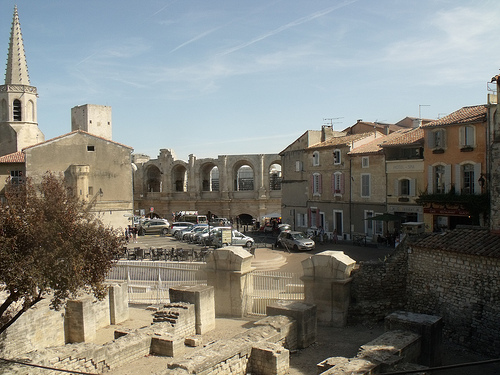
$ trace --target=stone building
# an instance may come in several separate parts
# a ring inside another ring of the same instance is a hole
[[[282,204],[284,221],[291,224],[296,230],[305,231],[308,227],[317,228],[322,227],[328,234],[336,230],[339,237],[350,238],[351,228],[350,204],[351,200],[351,171],[350,161],[347,155],[352,149],[372,141],[376,135],[382,136],[381,132],[373,132],[349,135],[344,132],[333,131],[331,127],[324,126],[321,131],[310,130],[305,133],[280,153],[283,163],[283,193]]]
[[[486,145],[488,113],[486,104],[462,108],[438,120],[422,125],[426,146],[424,150],[424,166],[426,173],[426,179],[427,195],[421,197],[421,201],[424,206],[424,220],[427,228],[433,230],[452,229],[461,224],[484,224],[484,217],[489,213],[485,198],[486,188]]]
[[[137,170],[134,174],[134,205],[136,213],[155,214],[170,220],[173,213],[180,211],[197,211],[201,214],[232,219],[235,224],[251,224],[253,220],[264,223],[266,219],[281,218],[281,157],[277,154],[243,155],[220,155],[216,158],[206,158],[198,159],[191,154],[188,161],[178,160],[170,149],[162,149],[157,159],[148,160],[141,155],[133,159]]]
[[[127,226],[133,212],[132,173],[131,158],[132,148],[112,141],[111,122],[111,107],[85,104],[71,109],[73,132],[46,141],[37,124],[37,88],[30,85],[17,8],[15,8],[9,47],[5,83],[0,89],[0,100],[2,111],[0,126],[0,190],[0,198],[4,198],[6,185],[13,183],[21,183],[25,177],[38,181],[48,171],[64,175],[67,184],[78,196],[89,203],[90,210],[98,215],[105,223],[117,228]]]

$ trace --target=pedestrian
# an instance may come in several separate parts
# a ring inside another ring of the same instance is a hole
[[[137,227],[133,227],[132,229],[133,243],[137,243],[137,231],[138,233]]]
[[[333,238],[334,244],[337,244],[338,240],[338,236],[336,228],[333,233]]]

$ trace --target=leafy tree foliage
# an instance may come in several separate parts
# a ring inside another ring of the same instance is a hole
[[[6,186],[6,202],[0,205],[0,290],[6,297],[0,308],[0,333],[4,331],[28,309],[44,298],[51,297],[51,307],[57,310],[70,298],[76,297],[80,292],[91,292],[98,298],[103,298],[106,293],[105,277],[123,244],[123,238],[113,229],[105,226],[96,216],[88,212],[87,204],[76,197],[66,187],[63,180],[51,173],[46,173],[38,186],[28,179],[23,183],[16,185],[10,184]]]

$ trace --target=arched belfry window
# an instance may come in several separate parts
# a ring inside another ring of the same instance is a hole
[[[22,121],[21,110],[21,101],[17,99],[16,98],[13,102],[13,120],[16,121]]]

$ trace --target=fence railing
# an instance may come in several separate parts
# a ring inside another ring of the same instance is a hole
[[[141,303],[156,304],[167,303],[169,299],[168,291],[170,287],[181,285],[206,285],[206,277],[203,269],[205,263],[163,261],[133,261],[119,260],[113,267],[107,277],[108,282],[128,282],[129,303]]]
[[[246,292],[252,304],[249,314],[256,315],[266,315],[266,306],[272,303],[280,300],[291,301],[304,301],[304,285],[299,274],[273,271],[254,271],[252,274],[252,282],[248,284]]]

